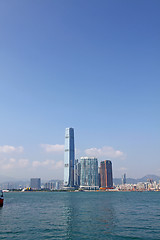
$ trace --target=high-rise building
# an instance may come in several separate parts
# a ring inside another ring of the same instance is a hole
[[[99,189],[98,182],[98,162],[97,158],[91,157],[81,157],[81,171],[80,184],[80,188],[83,189],[87,189],[92,190]]]
[[[125,172],[123,176],[122,174],[122,185],[126,184],[126,174]]]
[[[49,190],[53,190],[54,188],[54,183],[52,182],[47,182],[44,184],[44,188]]]
[[[80,185],[80,162],[79,164],[78,159],[75,159],[74,168],[74,183],[75,187],[79,187]]]
[[[74,164],[74,185],[77,186],[78,185],[77,182],[78,178],[77,180],[78,174],[78,159],[75,159]]]
[[[100,171],[100,167],[98,167],[98,181],[99,189],[101,186],[101,178]]]
[[[56,181],[55,189],[58,190],[60,189],[59,181]]]
[[[41,179],[39,178],[31,178],[30,181],[30,185],[31,189],[36,190],[40,190],[41,188]]]
[[[109,160],[104,160],[106,161],[102,161],[100,164],[100,169],[101,183],[101,187],[102,189],[111,188],[113,187],[113,183],[112,170],[112,162]]]
[[[80,186],[80,182],[81,172],[81,163],[78,163],[77,171],[78,173],[77,182],[78,180],[77,184],[78,182],[78,186]]]
[[[74,161],[75,157],[74,142],[74,129],[72,128],[66,128],[65,133],[65,145],[64,162],[64,187],[74,187]]]

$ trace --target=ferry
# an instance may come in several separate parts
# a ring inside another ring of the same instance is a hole
[[[3,203],[4,199],[2,190],[0,190],[0,207],[4,206],[3,205]]]

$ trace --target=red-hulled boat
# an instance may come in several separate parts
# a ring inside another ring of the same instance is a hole
[[[3,203],[4,199],[2,190],[0,190],[0,207],[4,206],[3,205]]]

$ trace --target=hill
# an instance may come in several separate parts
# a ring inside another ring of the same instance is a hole
[[[132,178],[127,178],[127,183],[130,184],[137,184],[139,182],[147,182],[147,179],[152,179],[154,181],[159,181],[160,179],[160,177],[152,174],[148,174],[150,175],[147,175],[141,178],[136,179]],[[115,185],[118,185],[122,183],[122,182],[121,178],[114,178],[113,181]]]

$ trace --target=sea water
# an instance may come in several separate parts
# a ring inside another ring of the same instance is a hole
[[[4,206],[0,210],[0,240],[4,239],[19,240],[64,239],[115,239],[119,240],[124,239],[160,239],[160,192],[10,192],[4,194]]]

